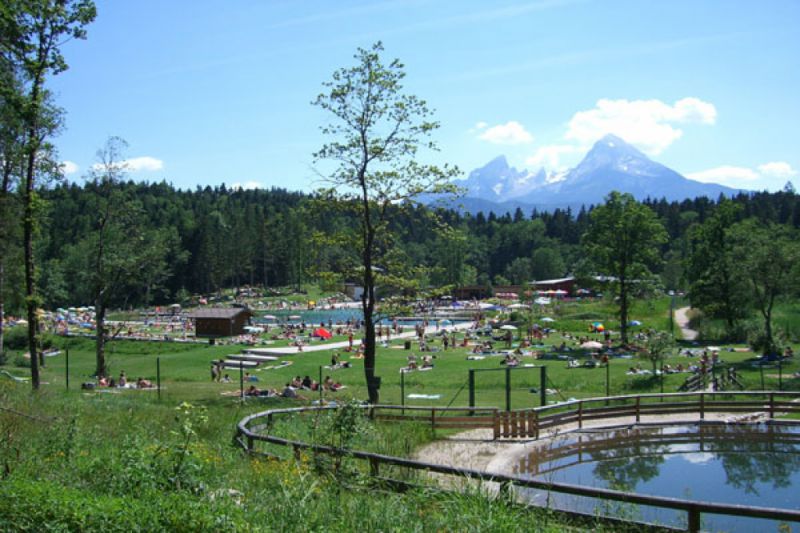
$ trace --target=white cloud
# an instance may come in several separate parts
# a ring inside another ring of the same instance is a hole
[[[715,455],[713,453],[705,452],[695,452],[693,453],[688,453],[681,456],[684,460],[690,463],[697,465],[707,464],[715,459]]]
[[[479,121],[472,127],[466,131],[470,134],[475,134],[484,129],[488,126],[488,123],[487,123],[483,121]]]
[[[788,179],[798,175],[797,171],[793,169],[789,163],[785,162],[770,162],[758,166],[758,171],[762,174],[769,177],[773,177],[781,179]]]
[[[143,156],[141,157],[133,158],[123,161],[123,163],[131,172],[144,171],[155,171],[162,170],[164,166],[163,161],[149,156]]]
[[[678,124],[697,123],[710,125],[715,123],[717,113],[714,105],[691,96],[677,101],[671,105],[656,99],[646,100],[600,99],[592,109],[575,113],[568,124],[568,130],[563,138],[575,141],[582,146],[587,147],[606,134],[611,133],[620,137],[651,155],[656,155],[660,153],[683,135],[683,131],[674,125]]]
[[[736,188],[763,190],[780,190],[788,179],[799,174],[786,162],[770,162],[758,166],[754,169],[748,167],[728,166],[722,166],[702,171],[686,174],[688,178],[706,183],[716,183]]]
[[[131,172],[148,171],[156,171],[164,169],[164,164],[162,160],[148,156],[143,156],[120,161],[114,165],[118,169]],[[92,166],[93,171],[103,171],[105,167],[102,163],[97,163]]]
[[[519,123],[515,121],[510,121],[505,124],[494,126],[487,129],[478,137],[481,139],[496,144],[512,145],[529,143],[533,141],[533,136]],[[481,125],[480,121],[476,126]]]
[[[562,161],[563,157],[575,154],[581,152],[580,147],[573,145],[555,144],[540,147],[534,154],[526,159],[526,164],[535,168],[544,167],[548,169],[562,169],[565,167]]]
[[[262,183],[255,181],[249,181],[242,184],[238,182],[231,185],[230,188],[236,190],[248,190],[259,189],[264,187]]]
[[[61,170],[64,175],[71,175],[77,173],[79,170],[79,166],[75,163],[66,159],[65,161],[61,162],[60,166]]]
[[[722,184],[755,182],[759,180],[760,176],[757,172],[752,169],[744,167],[728,166],[722,166],[702,171],[685,175],[690,179],[706,183],[722,183]]]

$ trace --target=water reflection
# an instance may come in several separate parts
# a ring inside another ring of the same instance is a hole
[[[536,449],[518,462],[516,473],[547,481],[574,483],[663,496],[783,508],[797,508],[797,498],[791,486],[800,486],[800,428],[794,426],[768,425],[705,424],[697,426],[673,426],[628,428],[570,433]],[[537,500],[531,492],[526,497]]]

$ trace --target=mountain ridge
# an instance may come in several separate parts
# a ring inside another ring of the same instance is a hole
[[[617,136],[609,134],[598,140],[577,165],[564,173],[548,175],[543,168],[535,172],[519,170],[509,165],[505,155],[496,156],[488,164],[474,170],[464,179],[453,182],[467,192],[462,198],[448,202],[449,206],[472,212],[479,206],[484,210],[493,210],[490,205],[495,206],[497,212],[513,211],[517,208],[547,210],[563,207],[576,207],[602,204],[606,195],[613,190],[632,194],[639,202],[648,198],[675,201],[703,196],[712,198],[734,195],[742,191],[721,185],[694,181],[662,164],[652,160],[636,148]]]

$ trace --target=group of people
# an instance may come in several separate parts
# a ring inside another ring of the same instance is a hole
[[[136,388],[140,389],[153,388],[154,386],[151,381],[140,377],[133,383],[130,383],[124,371],[121,371],[118,379],[116,380],[112,377],[101,376],[98,381],[97,385],[100,387],[119,388]]]
[[[303,378],[297,376],[285,384],[284,388],[280,391],[274,388],[261,389],[251,384],[245,392],[246,396],[273,397],[279,397],[306,400],[308,399],[297,391],[316,391],[323,390],[333,392],[340,390],[345,387],[339,382],[335,382],[330,376],[326,376],[321,384],[307,375]]]
[[[433,356],[429,355],[425,355],[421,357],[421,361],[419,363],[416,355],[410,354],[407,359],[407,365],[404,370],[412,370],[433,368]]]
[[[230,383],[231,381],[229,374],[225,373],[223,377],[224,363],[221,361],[214,361],[211,365],[211,382],[219,382]]]

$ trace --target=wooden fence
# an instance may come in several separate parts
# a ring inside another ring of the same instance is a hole
[[[800,393],[762,391],[758,392],[715,392],[654,394],[585,399],[526,410],[506,412],[493,408],[455,408],[384,406],[365,406],[366,414],[376,420],[422,422],[434,428],[462,429],[475,428],[493,428],[495,437],[539,437],[543,431],[567,425],[582,428],[587,421],[635,417],[637,422],[647,415],[687,414],[703,420],[706,413],[716,412],[735,413],[765,413],[772,420],[777,413],[799,413],[800,405],[792,401],[800,398]],[[447,466],[368,452],[342,449],[287,439],[269,433],[277,417],[334,409],[336,407],[301,407],[264,411],[249,416],[238,422],[236,439],[248,453],[258,453],[256,442],[262,442],[291,447],[297,455],[303,450],[334,455],[343,455],[368,462],[371,475],[379,477],[381,465],[394,466],[498,484],[503,492],[514,486],[687,512],[687,531],[699,532],[702,514],[731,515],[800,523],[800,511],[783,509],[694,501],[675,498],[633,494],[615,490],[528,479],[522,477]]]
[[[800,414],[800,404],[792,400],[800,399],[800,392],[752,391],[736,391],[732,392],[692,392],[619,396],[576,400],[536,408],[506,412],[498,411],[494,429],[494,438],[539,438],[543,432],[574,425],[580,430],[588,422],[629,417],[640,423],[643,417],[663,415],[695,415],[703,421],[708,413],[763,413],[772,420],[777,413]]]

